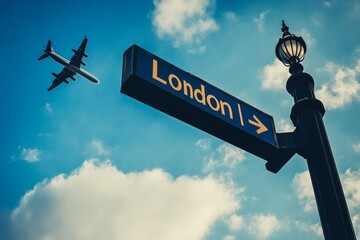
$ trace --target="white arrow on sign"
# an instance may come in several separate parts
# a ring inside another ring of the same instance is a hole
[[[249,119],[248,122],[253,125],[257,127],[258,127],[257,132],[256,130],[257,134],[260,134],[269,130],[268,129],[254,114],[253,117],[256,120],[254,121]]]

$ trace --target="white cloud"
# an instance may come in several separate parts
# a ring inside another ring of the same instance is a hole
[[[45,107],[46,112],[51,113],[53,113],[53,111],[52,107],[50,103],[46,103],[44,109]]]
[[[206,165],[203,170],[205,172],[209,172],[214,170],[217,168],[225,167],[226,168],[235,169],[238,164],[246,159],[245,151],[242,150],[232,145],[225,143],[221,145],[216,149],[216,152],[211,153],[209,157],[206,157],[207,162]]]
[[[89,148],[92,154],[95,154],[97,156],[109,156],[111,155],[111,151],[104,145],[103,141],[102,141],[98,139],[93,139],[89,144]]]
[[[203,178],[183,176],[174,179],[167,173],[159,169],[134,173],[125,174],[117,169],[108,161],[100,164],[92,160],[84,162],[82,166],[68,176],[60,175],[38,184],[30,191],[24,195],[18,208],[14,210],[12,217],[14,233],[18,239],[36,240],[41,239],[73,239],[82,240],[101,239],[158,240],[165,239],[194,240],[203,239],[210,230],[213,223],[226,215],[233,214],[239,205],[236,196],[234,186],[229,186],[217,179],[210,176]]]
[[[287,99],[283,99],[280,103],[281,107],[286,108],[291,108],[293,105],[294,104],[292,100]]]
[[[342,175],[342,184],[349,208],[352,209],[360,208],[360,169],[357,171],[352,171],[351,169],[347,169],[344,175]]]
[[[289,224],[284,221],[279,220],[274,214],[264,214],[260,213],[260,214],[251,215],[246,217],[234,214],[224,221],[228,227],[230,231],[234,232],[238,232],[243,231],[250,235],[253,239],[257,239],[261,240],[263,239],[267,239],[279,232],[287,229]],[[231,239],[231,235],[227,236]]]
[[[255,215],[250,218],[250,222],[248,226],[248,233],[256,239],[266,239],[273,235],[282,230],[282,224],[275,215],[271,214],[267,215],[258,214],[260,215]]]
[[[360,60],[357,61],[356,67],[352,68],[337,65],[333,62],[329,62],[326,64],[325,71],[334,78],[329,82],[322,85],[319,90],[315,92],[316,96],[323,102],[327,109],[337,109],[349,105],[352,101],[356,100],[360,100],[360,84],[357,79],[360,74]]]
[[[237,14],[231,11],[228,11],[224,13],[225,18],[230,21],[238,21],[238,16],[236,15]]]
[[[315,234],[315,235],[319,237],[323,237],[323,233],[321,225],[319,223],[313,224],[306,223],[298,221],[295,221],[295,227],[298,229],[303,232],[311,232]]]
[[[277,59],[275,59],[273,63],[265,65],[265,66],[262,70],[259,76],[262,82],[261,86],[263,89],[270,90],[284,90],[286,86],[286,82],[290,76],[290,73],[288,72],[288,68],[284,66],[282,62]]]
[[[205,39],[206,35],[218,29],[218,25],[211,15],[211,9],[215,7],[215,2],[212,0],[154,0],[155,9],[153,13],[153,18],[152,20],[157,36],[161,38],[168,37],[172,40],[174,47],[187,47],[190,52],[195,53],[201,53],[207,49],[203,44],[203,40]]]
[[[319,223],[317,224],[310,225],[310,228],[313,233],[316,233],[314,234],[320,237],[323,237],[323,231],[322,227]]]
[[[359,18],[360,12],[360,4],[357,0],[353,0],[349,5],[350,17],[355,18]]]
[[[360,236],[360,214],[356,214],[358,215],[353,216],[352,221],[355,233],[358,239]]]
[[[208,172],[212,171],[218,167],[219,167],[219,162],[211,158],[207,161],[207,162],[204,168],[203,169],[204,172]]]
[[[330,7],[328,8],[332,7],[332,3],[329,1],[323,1],[323,5],[326,7]]]
[[[40,138],[51,138],[52,135],[49,133],[39,133],[38,136]]]
[[[20,157],[24,160],[31,163],[35,162],[40,161],[40,159],[41,151],[37,149],[23,148],[21,152],[21,153]]]
[[[240,231],[245,225],[245,221],[243,216],[240,216],[235,214],[231,216],[230,217],[227,221],[227,224],[230,230],[235,231]]]
[[[279,122],[278,123],[278,127],[279,125],[280,132],[293,132],[295,128],[294,126],[283,118],[280,118]]]
[[[357,143],[352,145],[353,150],[357,153],[360,153],[360,142]]]
[[[263,31],[264,29],[265,19],[267,15],[270,11],[270,9],[269,9],[265,11],[260,13],[258,17],[253,19],[253,20],[256,24],[258,28],[259,31]]]
[[[223,240],[236,240],[235,236],[228,235],[224,237]]]
[[[312,47],[316,44],[316,40],[313,37],[309,32],[309,31],[305,29],[301,29],[299,32],[299,36],[301,36],[304,40],[308,49]]]
[[[197,141],[195,145],[201,150],[204,151],[210,150],[211,144],[211,140],[209,139],[201,139]]]
[[[230,168],[234,168],[238,163],[245,160],[246,159],[245,152],[242,150],[238,148],[228,144],[221,144],[217,150],[217,152],[222,156],[223,164],[228,167]]]
[[[309,173],[309,171],[304,171],[304,172],[296,174],[292,182],[292,185],[296,192],[299,200],[302,205],[303,205],[304,209],[304,211],[308,213],[313,211],[316,210],[316,203],[314,194]]]
[[[317,15],[315,14],[310,17],[311,22],[314,26],[318,26],[316,27],[322,26],[322,21],[320,20],[319,19]]]

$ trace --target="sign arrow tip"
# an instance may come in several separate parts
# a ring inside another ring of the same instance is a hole
[[[255,121],[249,119],[248,122],[253,125],[257,127],[259,128],[256,130],[257,134],[260,134],[269,130],[268,129],[254,114],[253,117]]]

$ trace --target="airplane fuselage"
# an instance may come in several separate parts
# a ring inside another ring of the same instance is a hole
[[[95,76],[86,71],[71,64],[70,65],[70,61],[57,54],[53,51],[46,51],[46,52],[51,58],[65,67],[71,71],[78,74],[91,81],[92,82],[97,83],[101,82]]]

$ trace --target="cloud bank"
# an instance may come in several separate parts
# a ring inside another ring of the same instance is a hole
[[[35,148],[34,149],[28,148],[23,148],[20,155],[20,158],[30,163],[32,163],[40,161],[41,150]]]
[[[288,68],[284,66],[282,62],[275,58],[273,64],[267,64],[262,70],[259,76],[262,82],[261,87],[266,90],[284,90],[286,85],[286,82],[291,74],[288,72]]]
[[[265,11],[260,13],[258,17],[254,18],[253,20],[256,24],[259,31],[264,31],[265,19],[268,14],[270,11],[270,9],[268,9]]]
[[[51,179],[38,184],[23,196],[19,206],[12,214],[12,220],[14,239],[42,240],[49,239],[53,240],[68,239],[87,240],[96,239],[160,240],[164,239],[181,240],[203,239],[210,230],[215,221],[222,217],[233,213],[239,206],[236,196],[234,186],[229,186],[212,177],[201,178],[184,176],[174,179],[167,173],[160,169],[126,174],[117,169],[108,161],[99,164],[94,160],[89,160],[84,162],[82,166],[69,175],[59,175]]]
[[[215,151],[211,151],[210,147],[210,143],[207,139],[198,140],[196,144],[197,148],[205,152],[204,159],[206,161],[205,165],[203,169],[204,172],[213,172],[218,169],[235,169],[238,165],[242,161],[246,160],[246,155],[244,151],[232,145],[225,143],[221,144]]]
[[[175,0],[154,0],[155,8],[153,12],[152,21],[156,33],[159,38],[169,38],[172,42],[174,47],[178,48],[181,47],[186,47],[190,53],[201,53],[206,51],[206,47],[203,43],[206,35],[218,29],[218,25],[211,15],[211,10],[214,6],[214,1],[210,0],[185,0],[181,1]]]
[[[260,213],[262,214],[257,214],[246,217],[233,214],[226,222],[230,230],[233,232],[245,231],[252,239],[264,240],[272,237],[282,231],[286,230],[286,222],[280,220],[273,214],[266,214]],[[223,239],[235,239],[235,236],[228,235]]]
[[[350,209],[359,209],[360,207],[360,169],[357,171],[352,171],[351,169],[347,169],[344,175],[342,175],[342,183],[344,190],[345,194],[347,198],[348,205]]]
[[[255,215],[251,217],[251,222],[248,227],[248,231],[250,235],[254,237],[254,239],[266,239],[278,232],[282,230],[282,224],[278,219],[276,216],[271,214],[267,215],[259,214],[261,215]]]
[[[304,172],[296,174],[292,182],[292,185],[296,192],[301,205],[303,205],[303,210],[307,213],[311,212],[315,210],[316,210],[316,203],[314,194],[311,182],[309,171],[304,171]]]
[[[357,153],[360,153],[360,142],[356,143],[352,145],[353,150]]]
[[[325,70],[330,76],[333,76],[333,79],[329,82],[322,85],[319,90],[315,92],[316,96],[323,102],[327,109],[337,109],[348,105],[355,100],[360,100],[360,84],[357,79],[359,78],[360,74],[360,60],[358,60],[356,66],[352,68],[338,65],[332,62],[328,62],[326,65]]]

